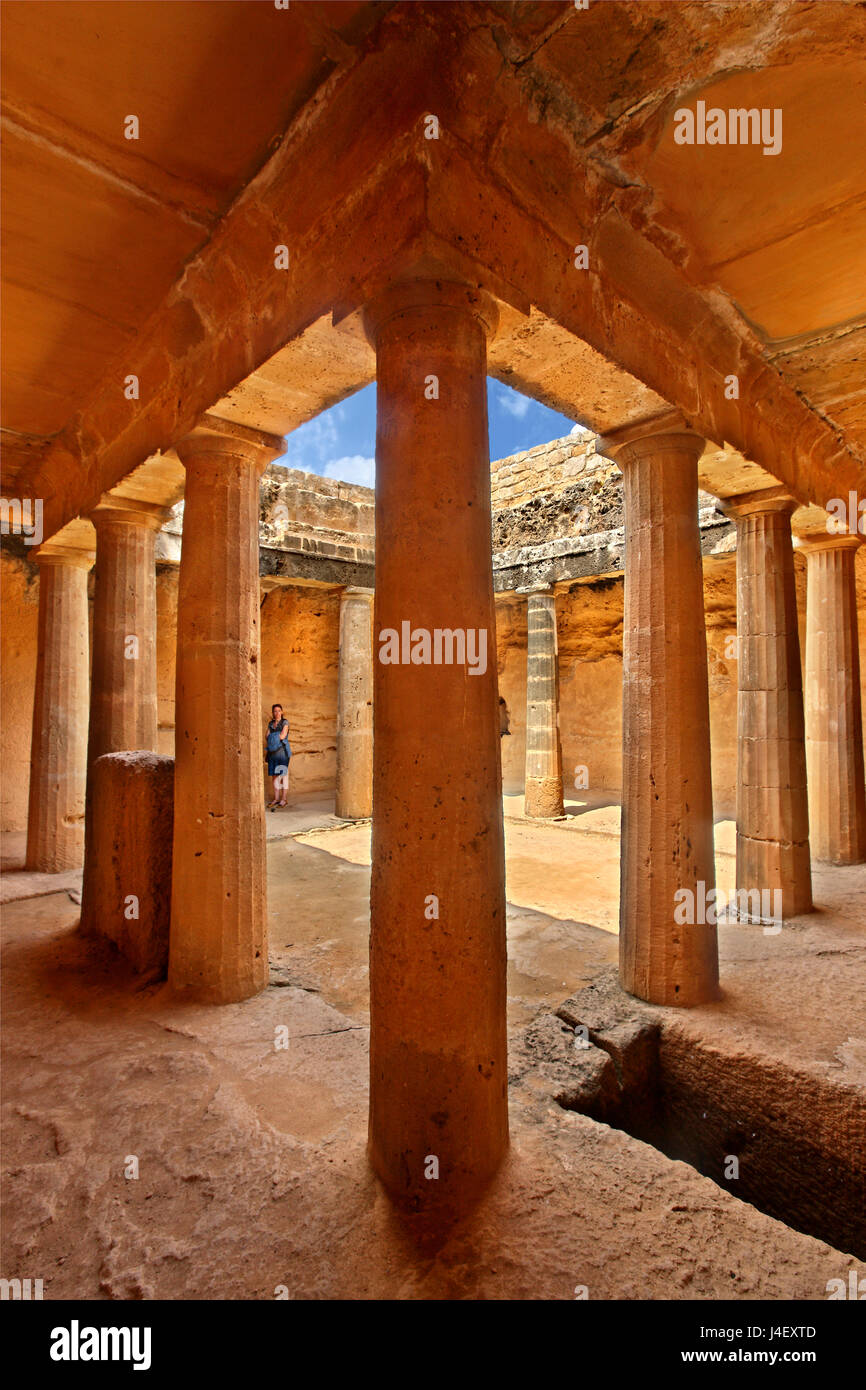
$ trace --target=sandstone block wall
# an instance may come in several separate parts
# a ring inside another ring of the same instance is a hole
[[[537,496],[557,494],[598,469],[604,470],[610,468],[610,461],[595,454],[595,435],[577,437],[567,436],[499,460],[491,464],[491,498],[494,511],[519,506]]]
[[[284,537],[306,529],[338,534],[342,540],[348,536],[372,538],[374,531],[374,494],[372,489],[270,464],[262,477],[262,526],[268,530],[262,534],[262,543],[277,546]]]
[[[574,783],[577,766],[586,767],[589,792],[611,792],[611,800],[617,799],[621,785],[623,580],[619,578],[556,586],[560,685],[560,728],[567,799],[581,799]],[[729,653],[736,630],[735,558],[705,561],[705,586],[715,815],[732,817],[735,812],[737,721],[737,665]],[[523,789],[526,716],[526,598],[512,595],[497,600],[497,653],[500,690],[509,711],[511,736],[501,739],[504,790],[515,793]]]
[[[262,740],[273,703],[280,703],[289,722],[292,757],[290,767],[289,802],[295,793],[334,789],[336,782],[336,756],[340,591],[307,586],[281,586],[270,591],[264,598],[261,609],[262,671]]]
[[[289,723],[292,751],[289,800],[294,793],[333,789],[336,779],[336,750],[340,590],[308,585],[280,585],[261,595],[261,665],[262,687],[261,727],[262,743],[273,703],[281,703]],[[175,651],[178,569],[166,565],[157,571],[157,661],[160,753],[172,756],[174,751]]]
[[[92,885],[93,920],[139,973],[156,971],[161,979],[167,974],[171,891],[174,767],[173,759],[146,752],[104,754],[93,763],[93,824],[95,852]]]

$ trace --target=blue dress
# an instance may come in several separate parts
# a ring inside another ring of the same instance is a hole
[[[268,764],[268,775],[276,776],[287,770],[291,753],[291,748],[287,736],[284,741],[279,737],[284,727],[288,730],[288,721],[283,719],[279,725],[274,725],[272,720],[268,726],[267,742]]]

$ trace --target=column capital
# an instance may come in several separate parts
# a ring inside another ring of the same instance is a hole
[[[855,550],[864,542],[862,537],[848,533],[835,535],[818,532],[805,535],[794,535],[794,548],[808,555],[829,550]]]
[[[538,582],[515,590],[516,594],[527,597],[542,595],[541,596],[555,597],[553,584]]]
[[[132,526],[138,526],[158,532],[169,517],[170,508],[146,501],[105,493],[88,516],[98,530],[100,525],[121,523]]]
[[[374,597],[374,589],[361,586],[348,585],[341,590],[341,601],[349,599],[363,599],[368,601],[372,601]]]
[[[87,570],[91,568],[95,560],[95,551],[53,542],[49,540],[40,545],[31,556],[41,567],[50,565],[77,567]]]
[[[229,458],[239,458],[251,463],[262,472],[269,463],[282,455],[285,449],[285,442],[282,437],[225,420],[210,414],[203,416],[189,433],[175,442],[173,446],[185,467],[191,459],[204,454]]]
[[[400,279],[376,296],[363,307],[362,318],[365,334],[374,348],[383,325],[394,318],[436,309],[457,312],[473,317],[479,322],[486,337],[492,338],[498,325],[499,315],[495,300],[488,292],[476,285],[440,278],[431,275]]]
[[[619,465],[630,462],[633,458],[665,450],[677,450],[686,453],[696,461],[702,454],[705,444],[704,437],[691,428],[678,410],[670,409],[649,418],[623,426],[598,438],[596,445],[596,452],[613,459]]]
[[[734,520],[749,516],[776,513],[791,515],[801,504],[781,486],[775,486],[770,488],[718,499],[718,508],[728,517]]]

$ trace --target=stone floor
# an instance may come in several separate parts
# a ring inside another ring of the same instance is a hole
[[[4,1205],[3,1277],[43,1278],[46,1298],[273,1298],[280,1285],[294,1298],[572,1298],[582,1285],[591,1299],[826,1298],[826,1282],[858,1266],[852,1258],[773,1220],[655,1148],[554,1103],[542,1076],[523,1075],[511,1091],[511,1155],[478,1209],[434,1243],[393,1212],[365,1165],[369,824],[338,823],[328,802],[308,796],[267,818],[273,984],[255,1000],[218,1009],[176,1003],[164,986],[141,986],[116,956],[76,935],[77,906],[65,881],[20,873],[22,843],[3,845]],[[756,928],[725,926],[720,932],[724,994],[716,1005],[671,1014],[671,1025],[718,1049],[756,1054],[866,1092],[864,867],[815,870],[816,912],[769,938]],[[507,796],[506,810],[510,1031],[516,1046],[528,1021],[609,969],[616,958],[619,807],[602,797],[569,804],[567,820],[542,826],[522,820],[520,799]],[[733,883],[733,826],[716,827],[719,882]],[[274,1048],[284,1025],[289,1047]]]

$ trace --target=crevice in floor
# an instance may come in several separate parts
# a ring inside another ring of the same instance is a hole
[[[695,1035],[601,979],[579,992],[555,1011],[569,1063],[568,1083],[556,1085],[555,1098],[563,1108],[578,1111],[651,1145],[670,1158],[686,1163],[734,1196],[793,1228],[866,1260],[866,1102],[859,1088],[745,1049],[722,1050],[717,1043],[702,1043]]]

